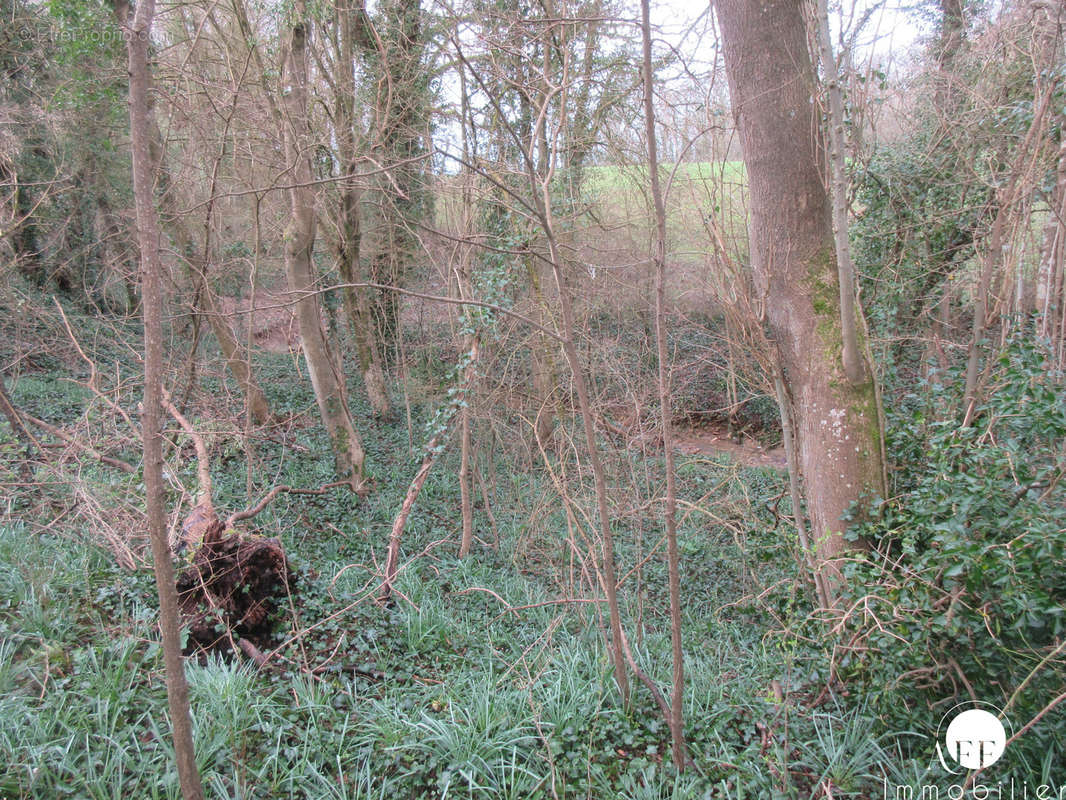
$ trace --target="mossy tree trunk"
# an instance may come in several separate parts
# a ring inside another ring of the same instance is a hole
[[[380,352],[367,289],[350,285],[367,280],[361,272],[359,264],[362,237],[360,214],[361,188],[354,174],[359,163],[356,133],[354,63],[357,39],[365,40],[365,10],[360,2],[355,8],[337,6],[340,36],[337,48],[341,69],[336,78],[337,91],[336,120],[339,162],[346,176],[339,184],[340,195],[336,210],[336,249],[338,269],[345,286],[342,295],[346,315],[350,324],[366,392],[372,408],[378,416],[387,417],[391,412]]]
[[[293,165],[289,191],[291,219],[284,237],[285,248],[284,255],[289,290],[293,297],[304,355],[319,409],[333,449],[338,477],[351,483],[353,491],[363,488],[364,468],[364,451],[350,414],[342,372],[331,351],[323,329],[313,259],[316,226],[307,105],[307,29],[302,20],[302,8],[297,8],[298,16],[289,33],[287,45],[282,54],[284,137],[289,162]]]
[[[378,6],[378,35],[364,37],[361,43],[378,88],[374,111],[376,160],[389,171],[387,178],[382,181],[377,199],[380,209],[378,243],[369,268],[375,283],[404,287],[420,246],[417,230],[431,214],[432,198],[427,188],[426,147],[431,105],[430,72],[425,63],[426,36],[421,0],[383,0]],[[378,317],[381,345],[385,350],[399,341],[400,294],[383,290],[378,296],[374,310]]]
[[[829,200],[823,181],[825,159],[822,142],[816,136],[815,76],[810,57],[802,3],[797,0],[718,0],[716,6],[722,30],[726,69],[749,182],[751,217],[751,257],[757,294],[765,299],[766,320],[777,347],[784,378],[794,406],[798,452],[819,568],[831,586],[840,587],[840,559],[854,547],[844,536],[846,510],[859,499],[884,493],[880,418],[871,364],[863,363],[865,380],[850,381],[844,367],[840,295]],[[865,330],[861,318],[855,319],[857,332]],[[867,349],[860,345],[858,355],[865,360]]]

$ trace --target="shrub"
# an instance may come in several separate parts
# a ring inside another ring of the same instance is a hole
[[[1062,444],[1066,435],[1066,403],[1061,376],[1047,369],[1042,345],[1021,330],[990,364],[990,379],[967,427],[960,424],[963,381],[957,372],[943,374],[911,396],[891,425],[889,451],[902,455],[894,498],[882,505],[880,516],[854,529],[875,546],[869,556],[851,565],[845,652],[837,664],[841,676],[867,684],[870,691],[880,695],[887,718],[901,724],[937,718],[929,711],[975,698],[1003,708],[1017,731],[1063,690],[1066,607],[1066,493],[1060,484],[1066,462]],[[1064,753],[1060,706],[1008,751],[1016,775],[1030,776],[1047,752]]]

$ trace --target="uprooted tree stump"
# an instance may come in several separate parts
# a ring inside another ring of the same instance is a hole
[[[281,602],[291,597],[295,586],[295,577],[279,540],[248,535],[233,528],[236,522],[253,517],[261,511],[282,491],[295,492],[289,487],[276,487],[254,507],[230,515],[224,522],[220,520],[213,505],[208,453],[202,438],[166,397],[163,405],[193,441],[197,456],[199,489],[198,502],[184,520],[177,550],[191,553],[190,563],[177,575],[179,605],[189,636],[186,653],[215,650],[228,651],[237,639],[250,641],[254,646],[249,649],[255,654],[267,643]],[[322,493],[324,490],[305,490],[310,493]]]
[[[188,649],[229,649],[235,637],[246,638],[263,648],[275,622],[278,604],[291,595],[296,582],[280,542],[275,539],[257,538],[237,532],[226,533],[225,527],[216,518],[194,553],[191,563],[180,574],[177,582],[180,609],[189,632]]]

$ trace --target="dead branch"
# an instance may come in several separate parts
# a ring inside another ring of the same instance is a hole
[[[132,474],[136,472],[136,468],[124,461],[102,454],[90,445],[78,440],[73,436],[65,432],[61,429],[35,417],[23,411],[19,411],[18,414],[21,420],[28,423],[61,440],[67,444],[90,455],[101,463],[117,468],[127,473]],[[39,445],[39,447],[46,447],[49,445]]]
[[[0,376],[0,410],[7,418],[13,434],[18,438],[23,439],[30,454],[35,449],[43,454],[42,447],[25,424],[22,416],[9,397],[4,386],[2,376]]]
[[[442,442],[445,434],[449,432],[451,418],[432,438],[426,447],[424,456],[420,466],[409,486],[400,510],[393,522],[390,536],[384,576],[378,597],[379,602],[386,602],[390,597],[398,570],[400,542],[406,522],[428,475],[443,449]]]
[[[275,486],[254,505],[241,511],[235,512],[228,517],[225,522],[225,527],[230,528],[237,522],[255,517],[269,506],[279,494],[284,493],[302,495],[322,495],[331,489],[350,485],[350,481],[336,481],[315,489],[294,488],[288,485]]]

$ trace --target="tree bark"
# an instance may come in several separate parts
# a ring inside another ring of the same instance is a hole
[[[429,72],[423,63],[425,36],[420,0],[384,0],[377,9],[383,21],[382,35],[366,42],[366,49],[380,86],[375,110],[378,137],[376,144],[380,160],[390,171],[381,193],[381,245],[372,261],[371,276],[375,283],[404,287],[419,243],[414,232],[425,216],[428,203],[425,180],[423,136],[429,129]],[[381,292],[376,309],[380,316],[380,330],[383,343],[393,344],[397,340],[400,321],[400,298],[395,292]]]
[[[856,307],[855,270],[851,257],[848,235],[847,178],[846,178],[843,92],[840,85],[839,69],[833,51],[829,28],[827,0],[818,0],[816,25],[819,48],[828,99],[827,137],[829,141],[829,161],[830,173],[829,192],[832,202],[832,226],[839,279],[839,298],[841,314],[842,360],[848,380],[854,384],[863,384],[869,377],[858,340],[858,311]]]
[[[472,432],[470,403],[466,401],[460,410],[460,465],[459,476],[462,524],[459,558],[468,557],[473,541],[472,460]],[[468,168],[462,174],[460,237],[467,238],[473,235],[474,204],[472,187],[473,175]],[[457,284],[457,293],[460,299],[468,295],[472,290],[471,247],[465,242],[460,251],[456,272]],[[465,81],[465,69],[461,67],[460,73],[461,91],[461,136],[464,164],[471,164],[471,151],[467,121],[469,112],[469,98]],[[460,318],[464,332],[464,347],[466,352],[477,351],[478,333],[466,307],[460,306]],[[472,394],[474,373],[472,361],[465,381],[467,398]]]
[[[1057,326],[1056,316],[1061,320],[1063,316],[1062,302],[1055,287],[1061,287],[1064,260],[1066,260],[1066,136],[1061,136],[1056,161],[1056,184],[1049,200],[1050,211],[1044,230],[1036,283],[1035,309],[1038,315],[1040,336],[1051,337]],[[1040,60],[1047,66],[1047,73],[1051,74],[1054,64],[1062,58],[1063,25],[1066,8],[1060,0],[1052,0],[1033,4],[1039,41]],[[1055,125],[1062,131],[1066,122],[1066,114],[1056,113]]]
[[[873,380],[853,384],[843,368],[840,296],[829,201],[823,182],[824,158],[815,134],[818,128],[813,97],[815,78],[809,54],[802,5],[798,0],[716,0],[722,31],[726,69],[748,176],[751,211],[751,258],[757,294],[764,298],[766,319],[777,348],[784,379],[796,405],[796,434],[800,464],[805,478],[810,519],[820,570],[834,590],[841,585],[840,560],[853,546],[845,539],[843,514],[867,493],[884,496],[880,423]],[[866,376],[874,374],[866,363]]]
[[[180,785],[184,800],[202,800],[203,792],[195,760],[189,702],[179,630],[178,603],[174,570],[167,536],[162,447],[162,390],[163,386],[162,271],[159,251],[160,230],[153,192],[154,172],[150,149],[148,46],[155,0],[144,0],[138,3],[132,24],[128,24],[128,7],[124,0],[119,0],[114,8],[120,23],[125,28],[129,63],[129,101],[133,184],[142,275],[142,301],[145,348],[145,384],[142,419],[144,476],[149,533],[160,606],[160,624],[165,663],[167,692]]]
[[[285,262],[289,291],[293,295],[303,351],[319,409],[333,449],[338,477],[350,482],[354,491],[363,490],[364,468],[364,452],[349,411],[343,377],[323,331],[313,260],[316,225],[313,181],[308,142],[306,26],[298,21],[291,29],[283,57],[283,83],[284,139],[289,161],[293,166],[289,193],[291,220],[285,234]]]

